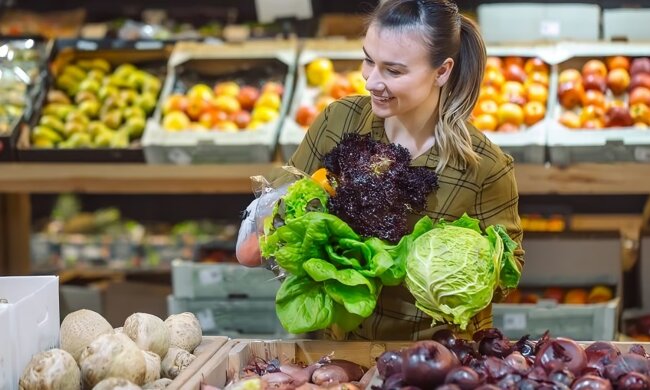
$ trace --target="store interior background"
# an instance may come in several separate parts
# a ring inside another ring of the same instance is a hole
[[[567,278],[577,280],[576,284],[587,283],[581,278],[589,268],[589,261],[610,261],[619,266],[623,289],[617,292],[621,299],[620,312],[627,310],[630,316],[641,316],[650,310],[650,302],[643,302],[643,291],[650,282],[643,278],[643,259],[649,257],[650,248],[644,248],[641,244],[647,228],[650,211],[648,194],[638,191],[623,193],[614,190],[615,194],[603,193],[522,194],[520,198],[520,214],[528,216],[561,216],[568,222],[574,216],[588,216],[587,229],[576,231],[568,224],[563,232],[528,232],[526,236],[530,241],[537,240],[536,251],[548,245],[548,255],[553,256],[552,246],[559,241],[564,243],[579,242],[580,248],[612,238],[620,247],[618,258],[602,259],[598,253],[583,254],[581,259],[563,259],[562,270]],[[49,267],[29,267],[29,273],[36,274],[60,273],[62,285],[62,319],[66,310],[72,310],[82,305],[93,305],[112,322],[119,323],[132,312],[146,310],[164,317],[168,310],[168,297],[172,292],[172,272],[168,263],[155,267],[113,267],[108,260],[75,266],[66,270]],[[241,213],[253,198],[252,192],[217,194],[161,194],[132,192],[127,194],[75,193],[84,212],[91,212],[107,208],[118,208],[122,218],[160,226],[163,232],[177,224],[189,220],[210,220],[225,225],[238,226]],[[42,13],[83,8],[87,24],[127,18],[138,19],[144,9],[157,8],[165,10],[179,21],[201,24],[217,20],[225,24],[256,23],[255,1],[231,0],[212,1],[196,0],[189,3],[150,0],[72,1],[0,0],[0,13],[13,9],[25,9]],[[340,1],[312,0],[313,18],[306,20],[286,19],[273,31],[289,31],[302,38],[314,37],[322,28],[322,19],[333,16],[361,14],[373,8],[378,1]],[[29,196],[31,232],[45,228],[61,193],[35,193]],[[234,242],[229,242],[216,241],[194,249],[186,260],[199,261],[211,250],[227,254],[219,260],[233,261]],[[573,2],[595,4],[604,9],[623,8],[650,8],[650,0],[604,0],[595,2]],[[475,16],[477,5],[498,2],[459,0],[458,5],[464,13]],[[625,231],[631,224],[641,233],[632,239]],[[6,197],[0,197],[0,206],[6,209],[13,203]],[[21,274],[6,266],[0,275]],[[6,231],[12,229],[12,220],[7,220],[2,228]],[[531,254],[535,259],[543,259],[546,252]],[[269,313],[274,309],[269,301]],[[565,2],[542,2],[548,4]]]

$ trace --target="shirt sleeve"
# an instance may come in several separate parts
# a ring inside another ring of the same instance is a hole
[[[509,235],[518,245],[514,252],[514,256],[520,271],[522,271],[524,263],[524,251],[522,246],[523,232],[518,211],[518,199],[519,199],[515,175],[513,159],[509,155],[504,155],[504,163],[496,163],[484,181],[478,196],[476,205],[477,217],[482,223],[482,229],[490,225],[500,224],[505,227]],[[495,294],[495,300],[498,301],[507,294]]]

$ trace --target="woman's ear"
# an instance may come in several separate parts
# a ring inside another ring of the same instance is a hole
[[[440,67],[436,70],[437,74],[436,83],[438,87],[443,87],[448,80],[450,76],[454,66],[454,62],[452,58],[447,58]]]

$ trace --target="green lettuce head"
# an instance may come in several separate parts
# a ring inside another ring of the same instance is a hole
[[[432,229],[415,240],[406,259],[406,286],[415,298],[417,307],[433,318],[434,323],[440,322],[458,324],[463,331],[471,318],[490,304],[495,288],[516,288],[520,278],[520,273],[512,253],[518,244],[511,240],[502,226],[498,225],[488,227],[483,235],[479,226],[479,221],[466,215],[451,223],[440,221]]]

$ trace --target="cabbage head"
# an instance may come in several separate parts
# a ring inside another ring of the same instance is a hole
[[[512,253],[518,245],[509,238],[504,228],[499,225],[489,226],[483,235],[479,226],[479,221],[466,215],[451,223],[442,220],[434,225],[432,229],[415,240],[406,259],[406,275],[405,282],[407,287],[416,300],[416,307],[432,317],[434,323],[450,323],[458,325],[464,330],[472,317],[489,305],[496,287],[507,288],[516,287],[519,281],[520,273]]]

